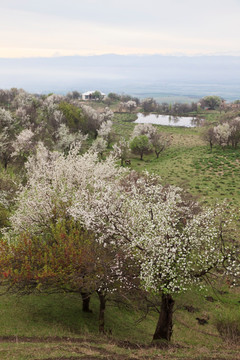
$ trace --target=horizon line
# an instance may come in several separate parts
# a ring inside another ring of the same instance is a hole
[[[133,54],[131,53],[127,54],[113,53],[103,53],[101,54],[86,54],[82,55],[78,54],[68,55],[63,55],[41,56],[32,56],[6,57],[0,56],[1,60],[5,59],[6,60],[14,60],[33,59],[46,59],[63,58],[80,57],[84,58],[91,57],[115,56],[128,57],[136,56],[137,57],[150,57],[154,56],[171,57],[187,57],[191,58],[198,57],[240,57],[240,54],[230,54],[212,53],[208,54],[201,53],[197,54],[177,53],[171,53],[167,54],[163,53],[151,53],[153,54],[145,53],[140,53],[142,54],[137,53]]]

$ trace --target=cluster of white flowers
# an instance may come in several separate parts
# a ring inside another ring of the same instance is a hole
[[[220,124],[210,129],[211,132],[212,130],[212,140],[222,147],[224,147],[230,144],[230,142],[233,147],[236,147],[240,140],[240,117],[237,117],[227,122],[220,123]]]
[[[30,117],[27,113],[27,112],[26,108],[22,107],[19,107],[16,111],[16,115],[20,120],[22,125],[23,123],[26,126],[30,126]]]
[[[21,89],[19,89],[17,94],[14,99],[13,104],[14,107],[17,108],[28,106],[35,98],[32,94],[27,93],[25,90]]]
[[[107,121],[111,121],[114,115],[114,114],[111,109],[110,110],[107,106],[102,112],[98,111],[91,107],[86,105],[81,105],[83,112],[87,117],[93,120],[98,122],[100,124],[103,122]]]
[[[61,95],[51,94],[53,95],[49,95],[43,102],[41,107],[44,113],[48,116],[53,116],[57,123],[59,123],[60,122],[63,115],[61,115],[61,112],[58,108],[61,101],[64,101],[64,97]]]
[[[109,135],[112,130],[112,126],[113,124],[111,120],[106,120],[108,121],[103,122],[100,127],[98,131],[98,136],[100,136],[105,140],[107,140]]]
[[[60,125],[57,131],[56,136],[57,140],[56,147],[57,150],[65,150],[69,149],[74,146],[76,146],[81,147],[83,143],[88,137],[88,135],[83,135],[81,131],[79,131],[75,133],[70,133],[69,128],[64,124],[60,124]]]
[[[16,138],[12,145],[14,150],[14,151],[11,156],[16,156],[19,154],[24,153],[28,153],[33,147],[33,140],[34,134],[31,129],[25,129],[21,131],[21,132]]]
[[[229,124],[228,123],[225,123],[221,124],[217,125],[219,126],[214,127],[214,133],[216,140],[219,144],[219,145],[223,147],[224,146],[228,145],[229,140],[231,133],[231,129]]]
[[[124,109],[131,112],[135,109],[136,109],[137,105],[137,103],[135,102],[136,101],[130,100],[126,102],[121,102],[120,105],[121,112]]]
[[[91,149],[92,151],[98,153],[102,158],[102,156],[104,152],[107,148],[107,141],[105,140],[101,137],[97,137],[97,138],[92,144]]]
[[[10,112],[2,108],[0,108],[0,156],[5,164],[6,163],[7,163],[11,157],[11,154],[13,150],[12,143],[13,140],[15,136],[15,130],[16,128],[14,120]]]
[[[82,105],[81,107],[83,111],[84,115],[85,115],[90,118],[96,121],[99,121],[100,123],[99,116],[99,112],[94,109],[91,107],[86,105]]]
[[[14,120],[10,112],[10,111],[3,109],[5,108],[0,108],[0,125],[1,129],[8,128],[13,124]]]
[[[125,184],[121,185],[116,182],[102,186],[94,186],[89,194],[87,203],[78,206],[76,202],[71,206],[69,212],[77,220],[81,219],[89,229],[94,229],[100,242],[105,243],[115,244],[131,251],[133,257],[140,261],[142,282],[145,289],[156,292],[162,291],[171,293],[185,290],[194,283],[199,283],[202,277],[213,269],[221,267],[224,261],[232,268],[233,264],[229,262],[227,254],[231,253],[231,249],[221,243],[218,221],[222,215],[220,211],[207,209],[194,215],[192,207],[183,205],[183,202],[180,189],[173,187],[164,188],[157,180],[147,176],[127,185],[127,192]],[[235,272],[239,272],[239,268]]]
[[[9,193],[7,191],[3,190],[1,190],[0,193],[0,205],[3,207],[8,208],[10,203],[8,199]]]
[[[145,135],[151,140],[157,132],[157,128],[150,124],[144,123],[146,124],[137,124],[134,128],[132,135],[132,138],[137,137],[135,136]]]
[[[113,153],[116,158],[121,159],[121,162],[123,166],[123,161],[127,159],[129,155],[130,152],[129,143],[126,139],[123,138],[118,141],[118,142],[113,145]]]
[[[76,192],[83,199],[79,202],[87,201],[88,194],[87,190],[91,184],[92,187],[95,182],[101,182],[114,177],[123,170],[116,168],[114,164],[114,158],[110,157],[104,162],[99,162],[97,153],[89,152],[79,156],[79,147],[72,148],[67,156],[58,152],[51,152],[46,149],[42,143],[39,144],[35,155],[29,158],[26,164],[28,181],[19,193],[17,202],[18,208],[11,219],[13,229],[16,233],[22,230],[27,230],[31,232],[40,231],[46,227],[52,219],[61,220],[66,213],[76,197]]]

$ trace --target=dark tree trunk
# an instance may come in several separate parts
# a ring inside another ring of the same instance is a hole
[[[90,303],[90,298],[91,294],[89,293],[81,292],[82,302],[82,311],[85,312],[92,313],[92,309],[91,311],[89,307]]]
[[[4,159],[4,169],[7,170],[8,162],[8,160],[6,159]]]
[[[173,325],[172,321],[173,313],[174,301],[171,295],[166,294],[168,295],[163,294],[162,297],[162,301],[161,308],[157,325],[153,338],[153,340],[159,340],[161,339],[165,340],[170,341],[172,334],[172,327]]]
[[[105,317],[104,319],[105,314],[106,302],[106,295],[101,291],[96,292],[98,293],[100,303],[99,312],[99,333],[103,333],[105,332],[104,328],[105,324]]]
[[[210,141],[210,147],[212,153],[213,144],[211,140]]]

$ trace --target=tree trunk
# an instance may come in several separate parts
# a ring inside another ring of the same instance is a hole
[[[153,338],[153,340],[158,340],[163,339],[165,340],[170,341],[172,334],[172,327],[173,325],[172,321],[173,313],[174,301],[171,295],[167,294],[167,295],[163,294],[162,297],[162,301],[161,308],[157,325]]]
[[[90,296],[91,294],[89,293],[81,292],[82,302],[82,311],[85,312],[92,313],[92,310],[89,309],[90,300]]]
[[[4,161],[4,169],[7,170],[8,162],[5,158]]]
[[[106,298],[105,294],[101,291],[96,292],[98,293],[100,303],[99,312],[99,333],[103,333],[105,332],[104,328],[105,324],[105,317],[104,319],[106,303]]]
[[[210,147],[212,153],[213,144],[211,140],[210,141]]]

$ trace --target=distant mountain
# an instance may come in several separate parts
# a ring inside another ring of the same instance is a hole
[[[240,57],[230,56],[196,56],[192,57],[180,56],[146,55],[139,56],[135,55],[101,55],[99,56],[78,56],[43,58],[0,59],[0,88],[21,87],[28,91],[43,93],[52,91],[62,93],[73,90],[83,91],[99,89],[107,93],[112,91],[120,93],[124,92],[142,97],[151,96],[157,97],[166,96],[189,96],[197,98],[211,94],[216,94],[228,100],[240,99]]]

